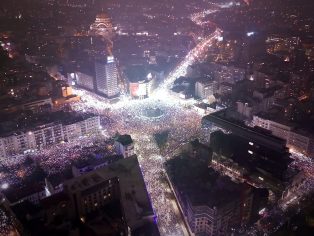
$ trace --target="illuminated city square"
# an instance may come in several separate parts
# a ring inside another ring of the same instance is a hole
[[[263,235],[276,236],[292,234],[308,236],[314,231],[314,138],[313,133],[314,77],[314,19],[311,14],[314,4],[307,0],[296,3],[292,0],[243,0],[175,1],[123,0],[112,1],[96,0],[29,0],[16,8],[17,0],[4,3],[5,9],[0,13],[0,52],[0,235],[66,235],[221,236]]]

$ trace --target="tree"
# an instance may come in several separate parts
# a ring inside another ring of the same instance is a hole
[[[36,167],[35,165],[34,170],[30,176],[28,176],[27,180],[30,182],[36,182],[43,181],[47,176],[47,174],[43,168],[38,164],[36,164]]]
[[[28,166],[32,166],[30,165],[34,164],[34,160],[28,155],[25,159],[24,161],[24,165]]]
[[[162,150],[166,147],[167,141],[168,143],[169,132],[167,129],[166,131],[162,131],[164,132],[154,134],[154,138],[160,150]]]

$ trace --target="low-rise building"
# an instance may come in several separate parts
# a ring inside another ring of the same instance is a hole
[[[276,118],[268,114],[263,113],[259,113],[253,117],[252,125],[259,127],[269,130],[273,133],[272,134],[283,139],[287,141],[287,147],[293,151],[297,151],[310,156],[314,155],[314,137],[312,133],[301,128],[298,128],[296,124],[282,120],[278,120],[279,117]]]
[[[233,90],[234,84],[227,82],[222,82],[219,86],[218,94],[222,95],[226,95],[231,94]]]
[[[48,180],[44,180],[46,181],[42,183],[37,183],[29,184],[21,186],[11,186],[6,190],[2,191],[11,206],[21,203],[25,201],[28,201],[35,205],[38,205],[41,200],[54,194],[54,190],[51,184]]]
[[[202,99],[208,99],[208,98],[216,93],[218,89],[218,84],[216,81],[212,80],[200,80],[195,83],[195,96]]]
[[[76,72],[75,74],[74,72],[74,80],[73,80],[76,86],[77,84],[77,86],[91,91],[95,91],[95,80],[94,76],[87,73],[80,72]]]
[[[15,100],[9,100],[3,103],[1,107],[2,112],[7,113],[12,113],[20,111],[30,111],[34,113],[40,113],[46,111],[50,111],[53,106],[53,103],[51,97],[37,97],[39,98],[34,98],[22,100],[23,101]]]
[[[132,139],[130,135],[124,134],[126,135],[120,135],[116,138],[115,143],[115,145],[116,151],[118,155],[122,155],[125,158],[132,156],[135,154],[134,149],[134,144]]]
[[[222,177],[201,160],[189,157],[179,156],[170,161],[166,165],[167,171],[171,184],[179,203],[190,231],[194,235],[218,236],[229,235],[231,228],[237,226],[247,223],[251,219],[253,198],[252,188],[246,184],[238,184],[234,183],[227,177]]]
[[[66,180],[62,180],[63,190],[55,193],[48,197],[44,196],[43,188],[40,188],[37,196],[28,197],[9,206],[13,211],[25,230],[32,235],[39,235],[50,234],[57,235],[61,232],[67,235],[73,234],[78,235],[97,235],[142,235],[159,236],[156,219],[137,158],[138,157],[134,156],[126,159],[121,159],[110,164],[108,166],[100,167],[88,172]],[[77,222],[81,222],[79,228]]]
[[[115,156],[110,156],[103,158],[99,158],[88,160],[86,162],[72,166],[72,175],[75,177],[77,177],[86,173],[93,171],[97,169],[102,168],[121,159],[122,157],[117,155]]]

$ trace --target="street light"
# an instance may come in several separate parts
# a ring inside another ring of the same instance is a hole
[[[8,189],[9,185],[8,183],[4,183],[1,185],[1,189],[6,190],[4,189]]]

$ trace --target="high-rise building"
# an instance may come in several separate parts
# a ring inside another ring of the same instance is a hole
[[[96,81],[96,91],[100,94],[104,95],[109,98],[117,97],[119,95],[118,78],[118,73],[116,64],[115,60],[113,56],[109,56],[105,59],[97,59],[95,63]]]

